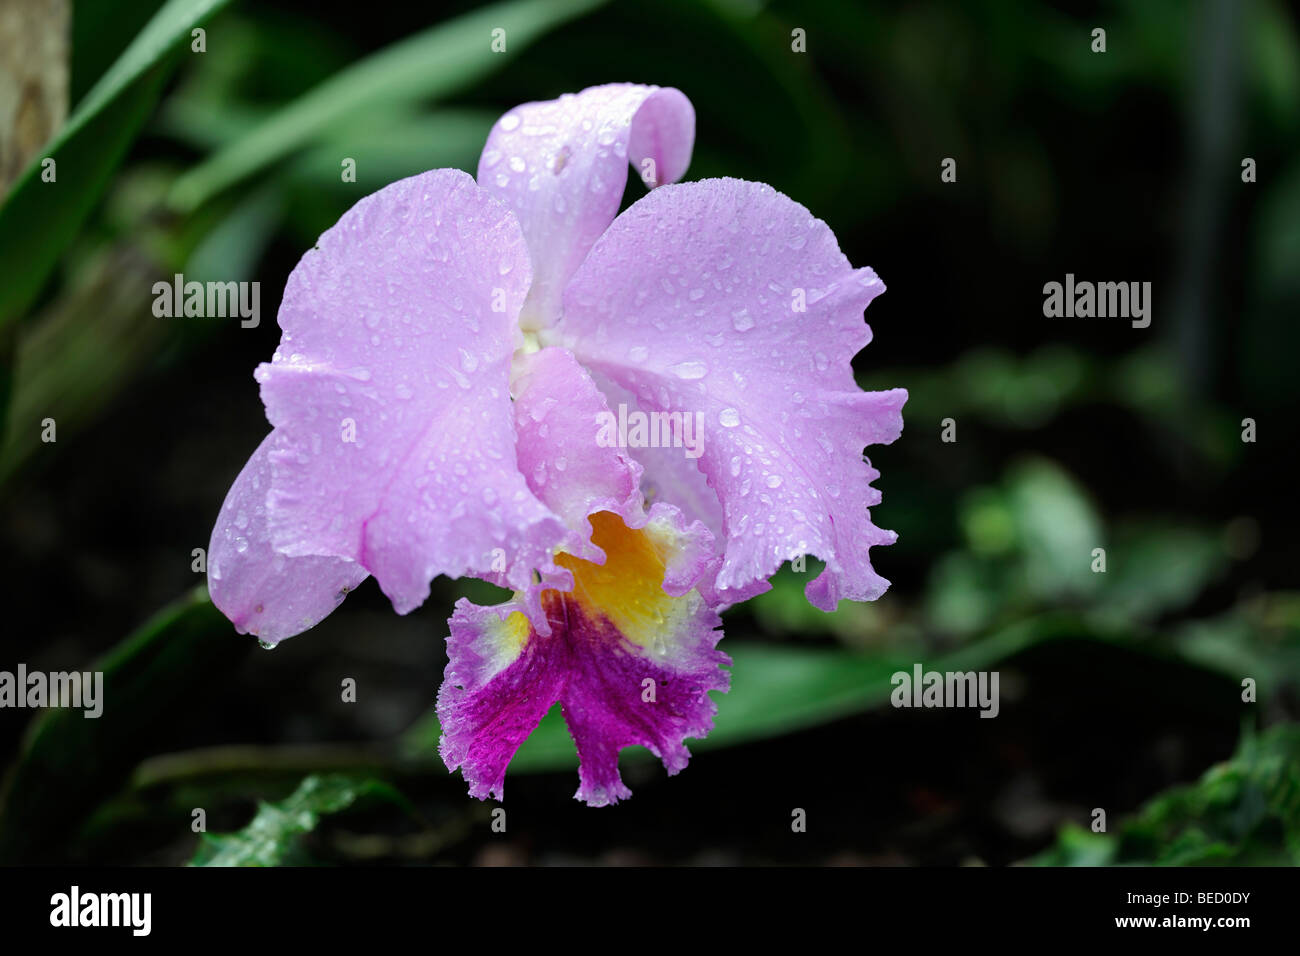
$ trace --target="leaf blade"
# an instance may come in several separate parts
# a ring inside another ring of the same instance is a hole
[[[180,211],[190,211],[215,194],[264,167],[294,153],[334,125],[375,107],[396,105],[441,97],[471,85],[543,33],[602,4],[604,0],[514,0],[471,12],[397,42],[351,65],[262,121],[250,134],[221,150],[177,181],[169,200]],[[489,48],[493,29],[506,30],[506,52],[494,55]]]
[[[58,134],[22,173],[0,210],[0,330],[27,310],[59,257],[93,207],[154,106],[170,68],[172,58],[195,25],[203,23],[229,0],[169,0],[93,87]],[[43,160],[54,159],[55,182],[42,182]]]

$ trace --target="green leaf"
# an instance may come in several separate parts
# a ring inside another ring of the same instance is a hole
[[[204,834],[191,864],[197,866],[275,866],[301,862],[300,837],[314,830],[323,816],[341,813],[366,796],[378,796],[403,806],[407,802],[388,785],[372,779],[358,780],[345,775],[308,776],[289,797],[277,803],[260,802],[257,814],[245,828],[233,834]]]
[[[1037,595],[1048,597],[1092,592],[1098,587],[1099,576],[1091,572],[1092,550],[1105,544],[1100,520],[1083,490],[1063,468],[1045,459],[1032,459],[1012,469],[1007,485],[1007,502],[1024,555],[1023,572],[1030,590]]]
[[[1172,632],[1172,648],[1184,659],[1196,665],[1232,678],[1235,683],[1248,676],[1256,680],[1259,695],[1271,697],[1277,695],[1285,686],[1300,687],[1300,592],[1266,592],[1249,598],[1220,616],[1186,622]]]
[[[1104,575],[1095,613],[1109,616],[1118,621],[1152,619],[1163,613],[1187,607],[1228,564],[1220,536],[1195,527],[1149,521],[1120,527],[1115,534],[1114,546],[1108,551],[1108,573]]]
[[[330,192],[351,204],[359,197],[395,181],[433,168],[452,167],[473,170],[496,116],[493,111],[442,110],[427,114],[404,112],[375,116],[340,135],[327,137],[325,142],[308,150],[291,165],[293,179],[304,181],[321,192]],[[356,183],[344,183],[341,179],[341,161],[345,156],[356,162]]]
[[[1209,769],[1196,784],[1176,787],[1156,797],[1108,834],[1092,834],[1076,825],[1064,828],[1053,847],[1031,860],[1034,864],[1079,866],[1111,864],[1146,865],[1300,865],[1300,725],[1283,723],[1259,735],[1247,732],[1236,754],[1228,761]]]
[[[975,487],[963,495],[958,515],[966,546],[933,563],[926,597],[927,617],[939,630],[963,636],[979,632],[1016,614],[1096,595],[1106,575],[1092,573],[1093,549],[1105,545],[1101,521],[1086,493],[1063,467],[1047,459],[1032,456],[1012,466],[1000,485]]]
[[[0,212],[0,330],[26,311],[67,244],[72,240],[151,111],[178,52],[189,41],[191,29],[225,5],[228,0],[169,0],[86,96],[66,124],[19,178]],[[49,157],[55,161],[55,182],[42,182],[42,161]]]
[[[177,181],[170,200],[175,209],[188,212],[228,186],[297,151],[338,124],[377,108],[394,108],[444,96],[466,88],[504,64],[513,55],[546,32],[599,6],[604,0],[517,0],[474,11],[398,42],[351,65],[268,117],[247,135],[223,149]],[[492,53],[492,30],[505,29],[506,52]]]
[[[102,713],[98,718],[87,718],[81,709],[45,709],[31,725],[20,754],[0,790],[0,862],[9,863],[37,858],[48,860],[51,848],[73,832],[103,799],[116,792],[142,758],[153,752],[160,738],[185,724],[184,714],[202,703],[200,691],[213,687],[242,660],[254,642],[237,634],[200,587],[152,618],[88,670],[103,672]]]
[[[795,731],[879,707],[887,702],[892,691],[891,675],[920,661],[927,670],[980,670],[1044,641],[1074,631],[1071,621],[1059,625],[1041,620],[1012,627],[950,653],[931,657],[892,652],[886,657],[840,651],[723,641],[722,648],[733,658],[732,689],[716,698],[719,709],[711,735],[690,745],[694,749],[719,748]],[[576,752],[557,708],[549,712],[511,761],[510,772],[537,772],[567,769],[576,765]],[[408,753],[428,753],[437,747],[441,729],[432,711],[408,731],[401,744]],[[647,754],[640,748],[632,748],[641,757]]]

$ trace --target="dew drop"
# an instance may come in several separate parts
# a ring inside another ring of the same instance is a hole
[[[678,377],[685,380],[691,380],[700,379],[706,376],[708,372],[707,366],[704,362],[698,361],[689,361],[676,364],[669,369]]]

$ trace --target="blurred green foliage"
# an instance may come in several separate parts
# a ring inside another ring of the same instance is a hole
[[[1096,833],[1072,823],[1063,830],[1056,845],[1034,860],[1040,865],[1153,865],[1176,866],[1205,865],[1247,866],[1252,865],[1300,865],[1300,727],[1284,724],[1258,735],[1247,733],[1233,759],[1211,768],[1197,783],[1172,789],[1152,800],[1110,832]]]
[[[405,809],[406,801],[390,787],[373,780],[357,780],[341,774],[308,776],[290,796],[279,802],[261,802],[253,820],[240,831],[230,834],[203,834],[191,865],[212,867],[301,865],[310,861],[300,846],[300,837],[311,832],[323,816],[341,813],[364,798],[381,799]]]

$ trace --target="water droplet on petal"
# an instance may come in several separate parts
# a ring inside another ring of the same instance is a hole
[[[738,426],[740,422],[740,416],[738,411],[734,408],[729,407],[722,410],[719,414],[719,422],[722,426],[730,428]]]
[[[700,379],[706,376],[708,372],[708,367],[704,362],[698,361],[688,361],[672,366],[669,370],[681,379],[690,380]]]

